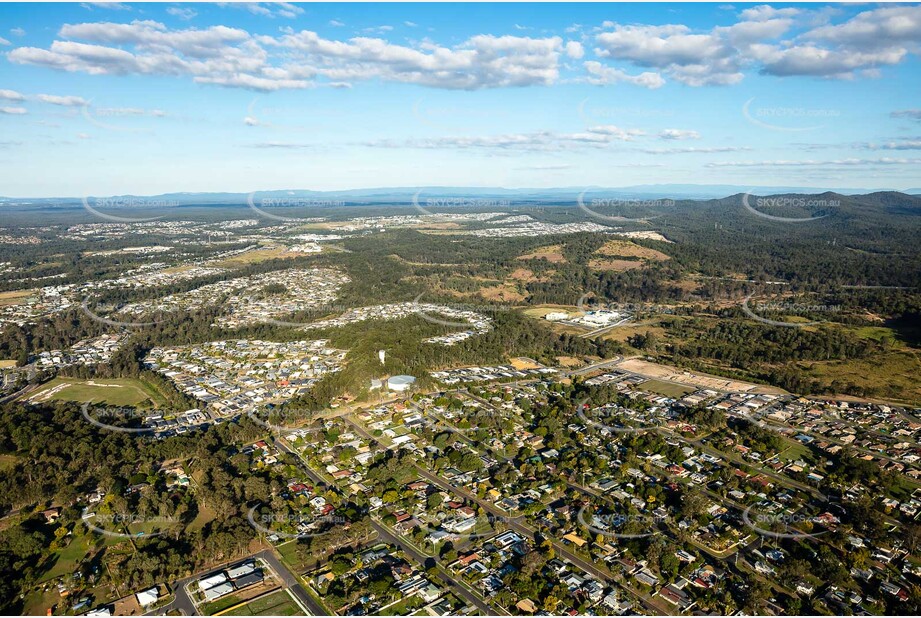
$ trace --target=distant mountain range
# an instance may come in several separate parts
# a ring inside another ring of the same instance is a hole
[[[94,202],[101,198],[111,199],[113,208],[145,205],[133,201],[167,202],[171,205],[195,205],[246,204],[251,194],[257,204],[267,199],[279,199],[278,207],[284,207],[284,198],[293,198],[341,201],[346,205],[412,203],[414,198],[423,203],[434,198],[513,199],[517,202],[564,202],[573,203],[581,196],[585,199],[609,198],[646,200],[651,199],[681,199],[702,200],[722,198],[743,193],[759,195],[837,193],[843,195],[859,195],[894,190],[851,188],[818,188],[787,186],[755,186],[694,184],[650,184],[619,187],[596,187],[526,188],[510,189],[498,187],[447,187],[443,186],[378,188],[320,191],[300,189],[259,191],[254,194],[225,192],[189,192],[169,193],[151,196],[124,195],[120,196],[88,196]],[[62,197],[28,198],[0,197],[0,204],[19,205],[73,205],[81,201],[83,197]],[[921,187],[897,192],[912,195],[921,195]]]

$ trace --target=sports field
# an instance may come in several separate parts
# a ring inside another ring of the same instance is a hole
[[[55,378],[30,395],[28,399],[33,402],[43,402],[53,400],[103,404],[115,406],[150,407],[157,407],[165,403],[155,389],[144,381],[130,378],[85,380],[69,378]]]

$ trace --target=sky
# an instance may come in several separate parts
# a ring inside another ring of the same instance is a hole
[[[894,189],[921,188],[921,4],[527,4],[391,4],[185,3],[85,3],[0,5],[0,195],[20,197],[106,195],[285,189],[326,190],[397,186],[606,187],[670,183]]]

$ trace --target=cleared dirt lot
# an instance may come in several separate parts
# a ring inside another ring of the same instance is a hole
[[[673,367],[649,362],[638,359],[626,359],[616,366],[652,379],[672,381],[705,389],[763,394],[781,394],[786,392],[779,388],[743,382],[737,380],[687,371]]]

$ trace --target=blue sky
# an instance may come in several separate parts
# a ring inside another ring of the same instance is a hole
[[[727,4],[330,4],[240,3],[232,5],[168,3],[156,4],[0,4],[0,163],[4,170],[0,196],[142,195],[176,191],[249,191],[286,188],[319,189],[441,185],[531,187],[620,186],[651,183],[710,183],[906,189],[921,186],[921,5]]]

